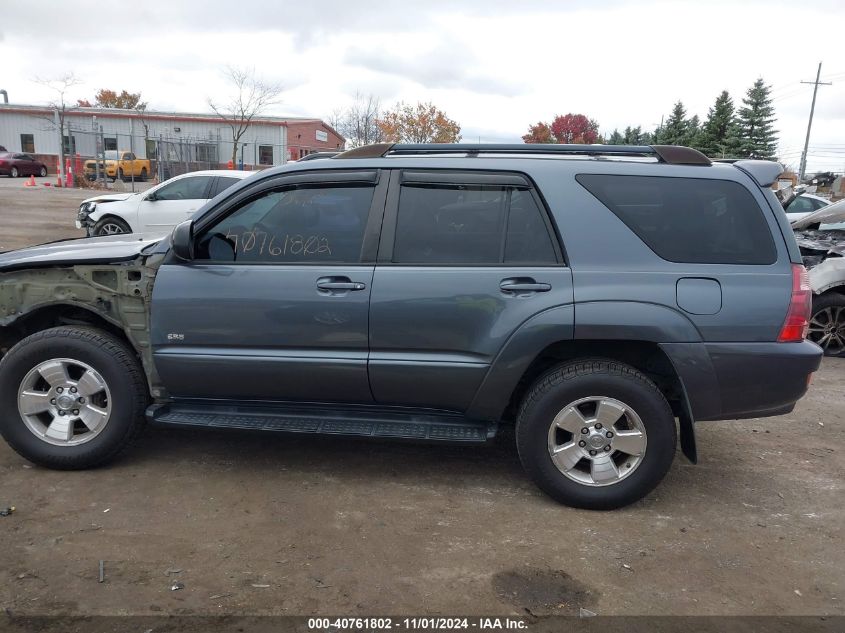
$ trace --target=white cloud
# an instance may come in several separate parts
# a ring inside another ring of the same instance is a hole
[[[286,85],[283,101],[275,112],[324,116],[348,102],[357,90],[378,94],[386,106],[399,101],[432,101],[463,125],[465,140],[518,140],[529,124],[568,112],[582,112],[599,121],[603,132],[635,124],[651,130],[680,98],[690,113],[703,117],[721,90],[728,89],[737,103],[758,75],[774,86],[782,150],[791,153],[803,145],[811,88],[798,82],[812,78],[819,59],[825,61],[823,76],[833,76],[834,86],[820,88],[811,144],[811,167],[845,169],[845,71],[837,37],[815,36],[811,46],[799,45],[780,25],[780,17],[795,12],[791,2],[660,0],[550,3],[541,1],[469,0],[458,3],[445,0],[327,0],[298,3],[264,1],[235,6],[222,0],[209,0],[200,5],[174,0],[106,10],[95,0],[80,0],[71,7],[34,13],[22,3],[6,4],[0,26],[0,59],[16,61],[4,65],[2,84],[14,102],[45,102],[52,95],[31,80],[72,70],[86,82],[71,96],[91,98],[99,87],[142,91],[151,108],[205,111],[207,97],[226,95],[227,87],[221,71],[228,64],[254,66],[259,74]],[[831,24],[845,19],[842,1],[822,0],[801,8],[801,24]]]

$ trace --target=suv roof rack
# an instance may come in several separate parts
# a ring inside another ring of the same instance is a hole
[[[712,165],[711,160],[699,151],[684,146],[662,145],[600,145],[566,144],[402,144],[380,143],[364,146],[343,152],[333,157],[339,159],[362,158],[375,158],[393,156],[456,154],[468,154],[474,156],[481,154],[567,155],[607,156],[620,157],[653,157],[666,164],[685,165]]]

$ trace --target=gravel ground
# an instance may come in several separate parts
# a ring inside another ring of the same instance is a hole
[[[699,424],[698,429],[700,464],[692,467],[680,454],[663,484],[643,502],[609,514],[575,510],[557,505],[535,489],[521,470],[510,434],[501,435],[492,447],[458,448],[228,432],[148,428],[135,448],[111,466],[84,472],[52,471],[32,466],[0,442],[0,506],[16,505],[14,514],[0,518],[0,606],[18,614],[457,614],[572,614],[582,607],[601,614],[845,615],[845,555],[842,547],[845,491],[845,360],[827,359],[793,414],[776,418]],[[29,190],[0,186],[1,248],[79,235],[72,225],[76,206],[89,192]],[[104,561],[104,582],[98,583],[98,561]]]

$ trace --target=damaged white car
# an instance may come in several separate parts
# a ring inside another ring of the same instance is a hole
[[[833,356],[845,355],[845,200],[841,200],[791,222],[805,267],[808,269],[813,298],[813,306],[808,337],[823,348],[826,355]]]
[[[162,237],[168,234],[174,226],[190,218],[201,206],[221,192],[256,172],[228,170],[207,170],[187,173],[170,179],[144,192],[136,193],[114,193],[97,196],[84,200],[79,207],[76,223],[76,228],[84,228],[89,236],[98,236],[129,233],[144,233]]]

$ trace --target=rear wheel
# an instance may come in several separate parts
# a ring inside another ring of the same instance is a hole
[[[809,327],[808,338],[823,348],[825,356],[842,356],[845,352],[845,295],[837,292],[830,292],[816,298],[813,302],[812,313]]]
[[[141,171],[140,175],[140,179],[143,183],[147,180],[147,172],[146,168],[142,168]]]
[[[39,176],[44,177],[46,177],[48,172],[47,173],[47,168],[44,166],[42,166],[39,171]]]
[[[12,166],[10,170],[10,177],[13,178],[17,178],[19,175],[19,171],[17,167],[13,166]]]
[[[125,181],[126,180],[125,175],[123,169],[120,169],[118,172],[118,177],[121,181]]]
[[[30,461],[50,468],[75,469],[92,467],[112,459],[136,437],[143,425],[147,394],[144,376],[137,358],[126,344],[108,333],[93,328],[57,327],[31,335],[14,346],[0,362],[0,432],[13,449]]]
[[[98,221],[94,226],[92,230],[92,236],[100,236],[122,234],[131,233],[131,229],[125,221],[115,217],[105,217]]]
[[[652,381],[632,367],[615,361],[598,359],[577,361],[557,367],[537,380],[523,401],[517,420],[516,435],[519,454],[524,468],[540,488],[559,502],[575,507],[606,510],[625,506],[646,496],[664,477],[674,458],[676,433],[674,417],[667,401]]]

